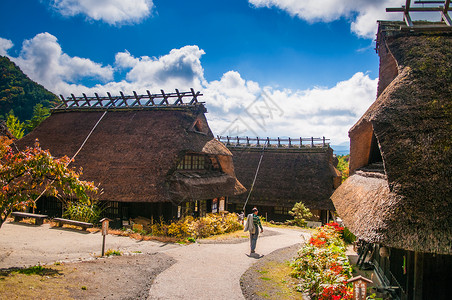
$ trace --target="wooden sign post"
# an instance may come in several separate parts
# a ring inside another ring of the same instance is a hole
[[[103,218],[103,219],[99,221],[102,223],[102,233],[103,239],[102,248],[102,252],[101,256],[104,256],[105,250],[105,237],[108,233],[109,223],[110,219],[106,218]]]
[[[348,280],[347,282],[352,282],[353,284],[353,299],[356,300],[366,300],[367,292],[367,283],[373,283],[372,281],[362,276],[358,276]]]

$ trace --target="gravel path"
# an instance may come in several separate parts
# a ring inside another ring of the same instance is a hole
[[[143,275],[153,279],[144,288],[152,283],[147,298],[151,300],[160,299],[244,299],[240,285],[240,279],[243,273],[265,255],[279,249],[303,242],[308,233],[297,230],[277,228],[264,228],[264,234],[258,238],[256,253],[250,256],[249,251],[249,240],[225,242],[214,244],[203,244],[197,243],[189,245],[168,244],[152,241],[138,241],[130,238],[110,235],[106,236],[106,249],[113,249],[128,253],[139,252],[146,254],[154,254],[159,253],[165,255],[160,269],[157,261],[153,261],[153,272]],[[6,222],[0,230],[0,268],[21,267],[26,267],[38,264],[50,264],[56,261],[71,262],[91,260],[100,255],[102,242],[102,237],[100,233],[89,233],[78,230],[57,227],[52,228],[47,224],[40,226],[29,225],[24,223],[12,223]],[[143,267],[137,265],[135,269],[139,275]]]
[[[194,244],[181,248],[175,248],[164,251],[166,254],[174,258],[177,262],[156,277],[150,291],[149,300],[167,299],[244,299],[240,285],[240,277],[247,269],[259,259],[275,250],[303,242],[302,235],[306,236],[310,234],[296,230],[275,228],[264,228],[264,231],[273,231],[280,234],[259,238],[257,244],[256,255],[249,256],[249,241],[237,244]]]
[[[56,261],[69,262],[92,259],[101,255],[102,241],[102,236],[100,232],[94,233],[90,233],[75,229],[54,227],[50,227],[47,223],[41,226],[30,225],[26,223],[12,223],[6,222],[0,229],[0,268],[21,267],[28,267],[38,264],[48,264]],[[119,250],[123,252],[138,252],[150,254],[173,248],[180,248],[184,246],[176,244],[163,244],[158,242],[150,241],[143,242],[126,237],[107,235],[105,250],[110,249]]]

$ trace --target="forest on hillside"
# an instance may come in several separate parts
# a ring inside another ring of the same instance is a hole
[[[57,104],[59,101],[58,97],[40,85],[27,77],[8,57],[0,56],[0,119],[4,120],[12,133],[19,139],[24,132],[29,132],[51,113],[49,109]]]

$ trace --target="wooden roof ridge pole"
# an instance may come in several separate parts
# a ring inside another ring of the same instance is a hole
[[[441,12],[441,20],[444,21],[447,26],[452,26],[452,21],[449,15],[449,11],[451,11],[450,0],[436,1],[431,1],[421,0],[413,2],[416,4],[444,4],[444,6],[432,7],[411,7],[411,0],[406,0],[406,4],[400,8],[386,8],[386,12],[403,12],[404,20],[408,27],[412,27],[414,26],[409,13],[412,12]]]
[[[190,102],[190,106],[191,105],[194,103],[198,103],[197,96],[201,95],[200,94],[200,92],[199,91],[195,93],[194,89],[192,88],[190,88],[192,95],[193,98],[192,99]]]
[[[72,100],[73,98],[74,103],[69,106],[72,106],[77,105],[75,106],[79,107],[78,101],[74,95],[75,94],[71,94]]]
[[[442,18],[444,21],[448,26],[452,26],[452,21],[448,13],[448,12],[450,8],[450,0],[446,0],[445,3],[443,11],[441,13]]]
[[[407,24],[407,26],[412,27],[413,25],[411,18],[409,14],[410,7],[411,1],[412,0],[406,0],[406,3],[404,11],[404,19]]]
[[[138,102],[138,106],[140,106],[141,108],[142,105],[140,101],[141,97],[140,98],[134,90],[133,93],[136,100],[131,104],[132,107],[136,105]]]
[[[177,95],[177,99],[174,104],[175,105],[180,104],[178,103],[183,104],[183,100],[182,99],[183,95],[181,95],[178,89],[175,89]]]
[[[127,100],[122,91],[120,91],[121,99],[122,97],[123,102],[119,104],[120,107],[123,103],[127,108],[129,106],[127,102]]]
[[[161,89],[161,91],[163,99],[160,103],[159,105],[163,105],[165,103],[167,105],[169,105],[168,99],[168,95],[165,95],[165,93],[163,89]]]
[[[95,93],[95,97],[96,97],[97,101],[94,105],[95,107],[98,103],[102,108],[103,106],[103,105],[102,101],[99,96],[98,93]]]
[[[148,106],[150,102],[151,104],[152,102],[152,106],[154,106],[155,105],[154,100],[154,96],[152,95],[151,94],[149,90],[146,90],[147,94],[149,98],[149,99],[145,104],[145,106]]]
[[[108,102],[106,106],[108,107],[112,106],[116,107],[115,102],[115,101],[112,97],[110,93],[111,92],[107,92],[108,97],[110,100],[109,104]]]
[[[88,105],[90,108],[91,106],[90,102],[85,93],[82,93],[83,96],[85,100],[85,102],[80,106],[84,107],[82,106]]]
[[[63,102],[64,103],[60,105],[56,108],[59,108],[59,106],[64,105],[67,109],[68,106],[67,101],[64,97],[64,96],[60,94],[60,97]]]

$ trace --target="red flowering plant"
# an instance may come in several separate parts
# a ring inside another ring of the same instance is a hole
[[[346,282],[351,276],[351,268],[347,257],[345,254],[345,246],[344,242],[341,238],[340,231],[344,229],[339,226],[326,225],[317,229],[305,246],[299,250],[298,255],[292,263],[293,273],[292,275],[299,280],[298,290],[307,294],[313,299],[350,299],[351,292]]]
[[[344,231],[344,227],[342,227],[336,222],[331,222],[326,224],[325,225],[325,226],[329,226],[332,227],[338,232],[342,235]]]

